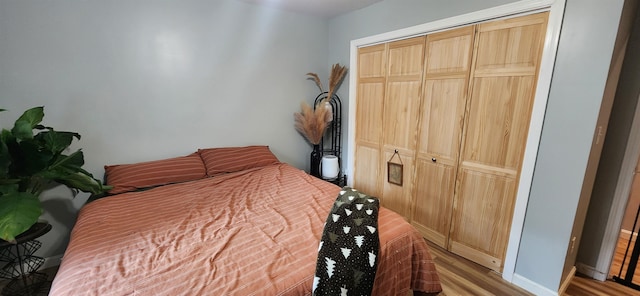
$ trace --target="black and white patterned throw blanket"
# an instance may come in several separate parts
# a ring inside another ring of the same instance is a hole
[[[378,221],[379,199],[361,193],[354,189],[345,186],[338,196],[327,218],[319,245],[316,269],[313,285],[313,295],[370,295],[373,287],[378,262],[377,258],[379,250]]]

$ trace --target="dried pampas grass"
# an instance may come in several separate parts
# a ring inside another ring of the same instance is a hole
[[[346,74],[347,70],[346,66],[342,66],[339,64],[333,64],[331,72],[329,78],[329,88],[327,98],[331,99],[332,96],[340,85],[344,78]]]
[[[319,76],[315,73],[310,72],[305,75],[311,76],[306,79],[310,79],[314,81],[319,88],[321,92],[324,92],[322,83],[320,79],[319,80]]]
[[[333,65],[330,74],[328,84],[328,89],[327,98],[330,99],[340,85],[344,78],[347,72],[347,68],[337,63]],[[319,88],[321,92],[324,92],[323,84],[316,73],[311,73],[307,73],[309,79],[313,80]]]
[[[327,97],[316,106],[315,110],[305,102],[301,103],[301,112],[294,113],[295,127],[297,131],[304,135],[306,139],[314,145],[318,145],[323,137],[325,129],[333,119],[332,107],[328,104],[337,89],[340,85],[346,74],[347,70],[346,66],[342,66],[339,64],[333,64],[329,78]],[[321,92],[324,92],[323,85],[318,75],[310,72],[306,74],[310,80],[313,80],[319,88]]]
[[[310,142],[314,145],[318,145],[322,138],[325,130],[327,126],[332,119],[333,118],[332,109],[326,107],[328,102],[326,99],[320,102],[315,110],[305,102],[301,103],[301,112],[294,113],[295,125],[295,129],[299,132]]]

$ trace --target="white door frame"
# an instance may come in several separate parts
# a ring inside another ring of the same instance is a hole
[[[619,173],[612,203],[604,234],[595,268],[596,272],[591,275],[596,279],[605,281],[608,275],[614,255],[620,232],[630,193],[633,180],[633,173],[638,162],[638,158],[640,154],[640,96],[637,103],[634,116],[623,158],[621,168]]]
[[[525,151],[523,160],[508,244],[502,276],[505,280],[512,282],[515,271],[515,266],[523,228],[525,214],[532,182],[534,169],[550,87],[566,0],[524,0],[483,10],[398,30],[350,41],[350,67],[352,75],[350,75],[349,104],[348,139],[348,161],[346,169],[347,175],[352,175],[355,162],[355,131],[356,105],[357,71],[358,67],[357,52],[359,47],[367,46],[426,34],[509,16],[530,14],[543,11],[550,11],[545,41],[538,79]],[[349,178],[349,185],[353,185],[353,178]]]

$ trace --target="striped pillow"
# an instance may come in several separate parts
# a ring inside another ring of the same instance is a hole
[[[117,194],[156,186],[201,179],[206,177],[206,170],[201,158],[196,152],[187,156],[173,158],[160,160],[130,164],[110,165],[105,165],[105,181],[113,187],[108,194]]]
[[[259,167],[280,163],[276,156],[270,150],[268,146],[247,146],[245,147],[231,147],[219,148],[199,149],[198,151],[206,167],[208,177]]]

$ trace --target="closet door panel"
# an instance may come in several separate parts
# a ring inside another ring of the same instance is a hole
[[[359,83],[358,87],[358,98],[356,106],[356,119],[358,123],[356,127],[357,141],[371,144],[380,143],[382,136],[383,110],[384,85],[384,81],[376,81],[372,82]]]
[[[495,270],[501,269],[503,254],[502,243],[508,239],[510,222],[512,217],[513,200],[512,196],[515,189],[515,181],[512,177],[483,172],[462,168],[460,175],[460,185],[457,199],[454,204],[453,219],[451,230],[451,251]]]
[[[425,36],[388,43],[388,64],[386,82],[385,97],[383,102],[384,110],[382,145],[383,154],[382,163],[384,172],[382,176],[383,191],[381,201],[384,206],[402,215],[406,220],[410,220],[411,210],[411,198],[414,169],[415,150],[422,89],[424,49]],[[398,164],[402,159],[403,169],[403,179],[401,185],[388,182],[387,162],[394,154],[397,150],[401,159],[396,156],[392,161]]]
[[[542,52],[547,23],[548,13],[541,13],[533,15],[485,23],[478,26],[479,30],[476,62],[475,71],[478,75],[503,75],[506,73],[517,75],[520,73],[523,75],[530,75],[537,72],[540,57]]]
[[[455,166],[438,163],[425,159],[418,159],[416,162],[414,193],[418,197],[415,202],[412,219],[412,223],[421,234],[427,239],[441,247],[446,248],[447,244],[452,211],[452,197],[455,181]]]
[[[415,150],[415,143],[420,101],[421,81],[393,81],[387,83],[387,94],[384,104],[384,131],[383,142],[385,146],[390,149],[404,149]]]
[[[460,156],[450,239],[451,250],[499,272],[502,271],[502,261],[506,251],[516,191],[532,108],[548,13],[540,13],[532,15],[480,24],[475,42],[474,64],[471,71],[470,96],[467,105]]]
[[[421,78],[423,71],[424,43],[425,36],[421,36],[404,40],[397,41],[389,43],[388,65],[389,64],[387,75],[390,77],[409,77],[413,76],[413,80]]]
[[[474,79],[474,88],[471,96],[465,147],[462,161],[476,163],[480,165],[491,166],[501,170],[511,170],[515,173],[519,168],[526,141],[533,98],[530,94],[534,91],[535,82],[532,76],[499,76],[495,77],[482,77]]]
[[[380,167],[383,125],[383,101],[385,93],[386,77],[386,62],[387,48],[386,44],[382,44],[358,49],[358,79],[356,103],[354,107],[356,111],[355,150],[355,161],[353,181],[354,188],[373,196],[380,196],[382,192],[381,177],[382,172]]]
[[[426,44],[425,77],[423,87],[423,100],[420,107],[421,117],[419,124],[413,199],[412,223],[424,237],[446,249],[448,244],[455,184],[463,122],[466,103],[475,25],[449,31],[427,35]]]
[[[358,79],[373,78],[383,78],[387,75],[385,73],[386,67],[385,60],[386,50],[386,46],[387,45],[383,44],[378,45],[360,48],[358,50]]]
[[[421,95],[425,37],[423,36],[388,43],[388,62],[386,92],[384,102],[384,127],[383,144],[387,150],[404,149],[414,151],[416,143],[416,135]]]
[[[425,82],[424,99],[421,107],[423,115],[420,125],[419,141],[417,150],[421,157],[430,158],[435,157],[439,163],[455,166],[457,161],[464,113],[466,100],[467,80],[464,78],[440,79],[427,79]]]
[[[357,145],[356,150],[357,160],[354,167],[356,174],[354,174],[354,179],[353,183],[355,188],[362,192],[372,196],[380,197],[382,193],[380,176],[382,172],[381,167],[380,158],[381,156],[378,148],[365,145]]]
[[[402,161],[403,167],[403,181],[401,186],[393,183],[388,182],[388,178],[387,161],[391,159],[394,155],[395,151],[390,149],[385,149],[384,154],[383,170],[384,170],[383,190],[381,202],[382,205],[394,211],[402,216],[407,220],[410,220],[411,200],[411,195],[414,167],[414,162],[413,153],[405,150],[399,151],[399,155]],[[393,160],[394,163],[401,163],[396,155]]]
[[[451,76],[452,74],[467,75],[471,64],[471,54],[473,47],[473,39],[475,26],[468,26],[458,29],[451,30],[443,32],[431,34],[427,36],[426,53],[426,68],[425,66],[426,75],[432,77],[439,75]]]

